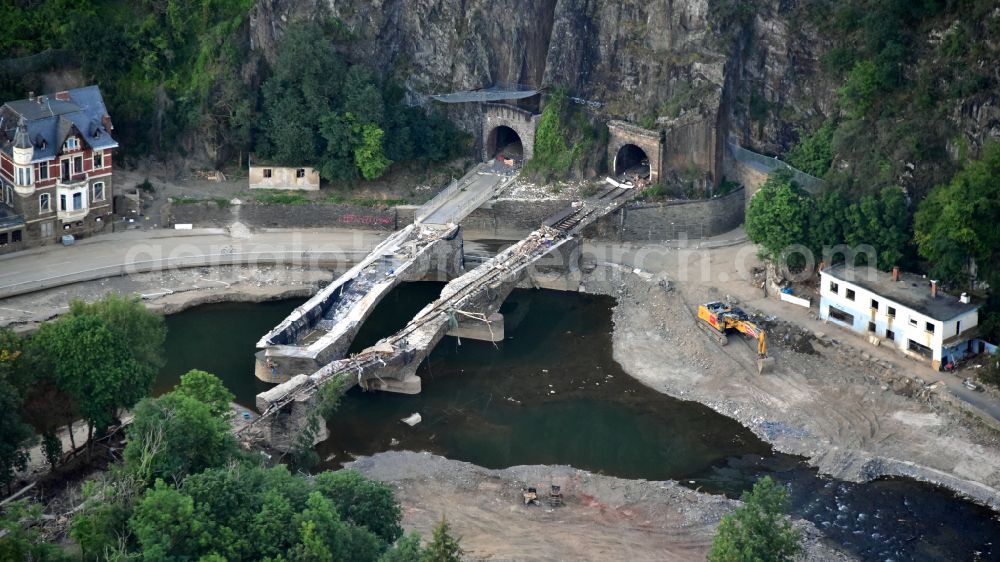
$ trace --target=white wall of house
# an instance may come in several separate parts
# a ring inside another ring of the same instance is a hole
[[[821,272],[821,290],[820,313],[821,319],[849,328],[858,333],[877,336],[886,344],[892,342],[907,355],[923,359],[928,358],[910,349],[910,340],[931,349],[931,361],[937,369],[943,357],[943,341],[956,335],[957,330],[965,331],[978,324],[978,310],[971,310],[947,321],[937,320],[854,284]],[[854,316],[850,322],[838,318],[837,310]]]
[[[320,189],[320,178],[318,172],[312,168],[306,167],[295,167],[259,166],[255,165],[249,167],[249,188],[254,189],[268,189],[316,191]]]

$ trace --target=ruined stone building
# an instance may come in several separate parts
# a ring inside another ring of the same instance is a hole
[[[0,107],[0,183],[3,187],[0,205],[0,254],[57,241],[64,235],[83,237],[102,231],[111,221],[113,209],[112,150],[119,146],[112,136],[113,127],[98,86],[81,88],[9,102]]]

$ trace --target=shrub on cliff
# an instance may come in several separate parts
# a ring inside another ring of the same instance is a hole
[[[602,140],[602,134],[591,124],[582,110],[571,103],[564,91],[556,90],[548,97],[536,130],[533,158],[524,164],[525,171],[542,181],[585,176],[588,168],[597,170],[593,162]]]

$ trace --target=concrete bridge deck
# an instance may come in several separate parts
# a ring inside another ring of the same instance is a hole
[[[309,375],[301,374],[257,396],[256,405],[261,415],[252,425],[255,438],[265,440],[278,449],[287,450],[307,422],[316,390],[335,380],[343,381],[342,391],[358,384],[367,389],[409,393],[419,393],[421,382],[415,371],[423,360],[449,331],[457,328],[464,321],[480,322],[489,326],[490,318],[536,261],[563,246],[577,242],[579,232],[591,223],[623,206],[634,195],[630,189],[610,188],[594,198],[571,206],[553,216],[527,237],[476,268],[448,283],[438,299],[421,310],[402,330],[353,356],[330,362]]]
[[[258,342],[254,374],[264,382],[283,383],[296,374],[313,373],[324,365],[344,356],[361,326],[378,303],[401,282],[424,280],[449,281],[462,273],[462,241],[456,224],[515,178],[513,170],[496,168],[496,163],[483,163],[443,190],[416,213],[417,222],[391,235],[381,243],[362,261],[296,310]]]

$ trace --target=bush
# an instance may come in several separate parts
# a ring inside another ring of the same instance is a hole
[[[756,482],[751,492],[745,492],[741,498],[743,504],[731,514],[724,517],[720,523],[708,557],[709,562],[790,562],[803,552],[800,533],[792,527],[790,520],[784,514],[787,504],[788,491],[766,476]]]
[[[590,122],[583,110],[571,103],[564,92],[557,90],[549,98],[540,118],[536,132],[533,158],[524,164],[525,171],[542,181],[548,181],[584,175],[587,161],[595,154],[603,139],[602,134]]]
[[[793,148],[786,153],[785,158],[788,163],[802,171],[813,176],[822,177],[830,168],[833,156],[832,141],[836,127],[831,121],[827,121],[817,130],[808,134],[800,130],[800,140]]]

